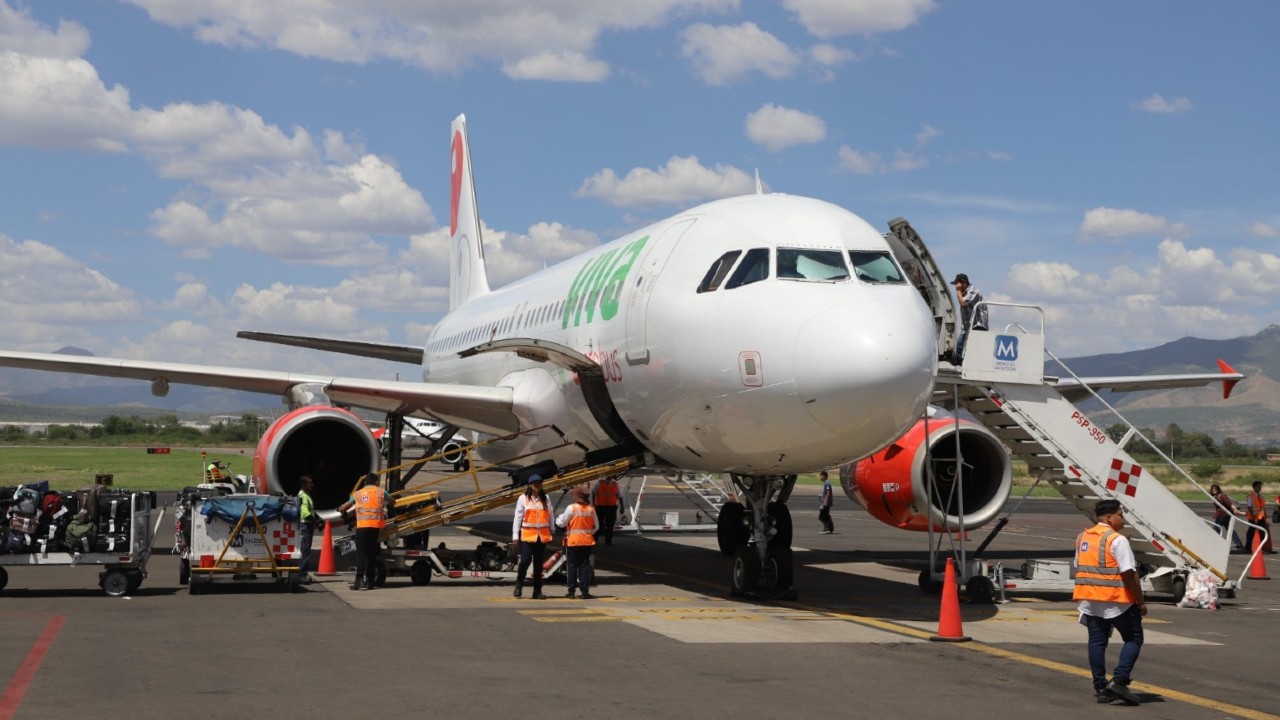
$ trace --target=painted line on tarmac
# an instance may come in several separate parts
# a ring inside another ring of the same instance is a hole
[[[57,614],[50,619],[14,675],[0,696],[0,720],[10,720],[18,708],[29,686],[64,622],[67,617]]]
[[[1169,699],[1252,720],[1280,720],[1280,716],[1156,685],[1135,682],[1129,686],[1136,691],[1155,694],[1165,699]],[[948,643],[954,647],[1091,680],[1091,672],[1082,668],[978,642]],[[932,637],[932,633],[892,622],[846,612],[829,610],[792,601],[776,601],[776,605],[805,611],[823,614],[832,619],[838,619],[908,637],[927,640]],[[678,573],[667,571],[682,580],[702,586],[720,588],[720,584]],[[610,563],[642,572],[648,572],[647,568],[615,560]]]

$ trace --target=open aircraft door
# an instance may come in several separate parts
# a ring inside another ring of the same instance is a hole
[[[626,308],[627,362],[633,365],[647,363],[650,357],[647,330],[647,308],[657,279],[677,243],[697,218],[688,218],[676,222],[666,228],[645,255],[628,299]]]
[[[908,278],[921,294],[934,317],[940,359],[950,360],[954,353],[957,337],[957,327],[958,307],[945,278],[938,268],[923,241],[908,221],[902,218],[897,218],[889,222],[890,232],[883,235]]]

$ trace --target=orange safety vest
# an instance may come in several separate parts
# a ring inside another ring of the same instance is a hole
[[[551,541],[551,522],[550,511],[542,501],[531,496],[526,498],[526,503],[521,526],[521,542],[540,542],[547,543]]]
[[[1073,599],[1123,603],[1137,601],[1123,582],[1117,561],[1110,549],[1111,541],[1118,533],[1104,523],[1099,523],[1078,535],[1075,560],[1076,572]]]
[[[593,546],[595,542],[594,532],[597,524],[595,511],[592,505],[575,503],[570,508],[570,512],[566,527],[566,544],[570,547]]]
[[[1250,491],[1246,515],[1246,519],[1252,522],[1257,522],[1265,520],[1266,516],[1265,507],[1265,502],[1261,495],[1255,491]]]
[[[616,506],[619,502],[619,494],[618,487],[615,481],[606,478],[600,481],[597,486],[596,491],[595,504],[599,506]]]
[[[367,528],[373,528],[380,529],[386,526],[387,517],[384,499],[385,495],[383,489],[373,486],[359,489],[353,497],[356,514],[356,529]]]

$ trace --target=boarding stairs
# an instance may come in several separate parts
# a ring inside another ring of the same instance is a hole
[[[1029,473],[1056,489],[1092,522],[1094,505],[1101,499],[1118,499],[1126,512],[1125,534],[1129,539],[1138,564],[1148,566],[1148,578],[1156,591],[1172,592],[1187,572],[1201,567],[1209,570],[1222,582],[1230,585],[1225,573],[1230,551],[1230,539],[1190,508],[1122,448],[1136,432],[1132,428],[1119,445],[1101,428],[1095,425],[1044,377],[1044,337],[1015,327],[1002,332],[970,331],[963,368],[939,370],[939,391],[948,391],[954,404],[967,411],[1005,443],[1014,456],[1026,462]]]

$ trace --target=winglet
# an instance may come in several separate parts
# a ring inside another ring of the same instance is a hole
[[[1232,390],[1241,378],[1232,379],[1223,379],[1223,396],[1224,400],[1229,398]],[[1217,362],[1220,369],[1223,373],[1228,374],[1239,375],[1224,359],[1218,359]]]
[[[459,115],[451,125],[450,240],[450,311],[454,310],[467,301],[490,291],[485,260],[473,177],[465,115]]]

